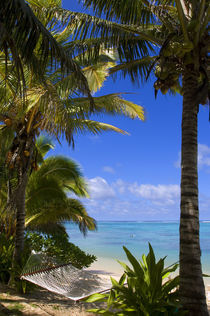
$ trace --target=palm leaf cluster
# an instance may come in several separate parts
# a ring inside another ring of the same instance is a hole
[[[152,1],[144,0],[129,1],[127,0],[118,1],[84,0],[84,4],[86,8],[92,8],[98,17],[89,15],[82,13],[69,13],[71,16],[70,26],[75,29],[75,36],[81,39],[85,38],[86,34],[90,34],[94,39],[103,40],[105,46],[110,47],[116,47],[119,54],[119,63],[115,68],[111,70],[111,74],[120,71],[125,77],[128,73],[133,81],[143,80],[147,79],[151,71],[153,70],[157,79],[154,85],[155,93],[160,89],[164,95],[168,90],[181,93],[180,79],[186,65],[193,63],[196,64],[196,71],[198,72],[199,84],[197,95],[198,103],[205,103],[207,99],[209,74],[207,70],[208,66],[208,56],[209,38],[207,28],[210,13],[207,1],[163,0]]]
[[[54,147],[49,138],[41,136],[37,140],[36,145],[36,149],[38,153],[38,168],[30,174],[26,190],[26,226],[27,230],[40,232],[46,234],[53,234],[60,231],[65,234],[65,228],[63,222],[67,221],[76,223],[83,234],[86,234],[87,230],[92,230],[96,229],[96,223],[94,219],[87,214],[84,206],[76,197],[83,198],[89,196],[87,186],[82,173],[78,165],[70,159],[63,156],[52,156],[46,159],[45,156]],[[4,157],[2,151],[1,160],[1,171],[0,178],[1,182],[0,199],[1,206],[0,227],[9,236],[15,234],[15,227],[16,223],[15,212],[11,210],[9,212],[5,208],[7,201],[7,189],[8,173],[4,167]],[[4,139],[10,148],[11,142],[11,138],[5,134]],[[10,182],[15,185],[17,176],[13,175],[13,178],[10,178]]]
[[[50,65],[54,69],[59,67],[62,73],[73,73],[79,89],[84,93],[89,95],[91,101],[91,96],[87,82],[79,66],[56,40],[54,35],[47,26],[52,21],[53,17],[47,12],[51,7],[46,8],[46,1],[42,3],[45,5],[42,9],[42,4],[38,1],[32,1],[32,3],[37,3],[39,6],[39,12],[44,11],[44,13],[37,15],[33,11],[29,5],[30,1],[27,3],[23,0],[10,0],[5,2],[1,0],[0,7],[0,15],[1,19],[0,30],[0,51],[4,52],[5,66],[5,78],[9,75],[9,71],[7,68],[7,62],[11,61],[15,68],[18,78],[22,80],[23,87],[25,87],[24,64],[27,64],[30,68],[34,75],[38,76],[40,80],[44,80],[43,75],[45,71],[46,65]],[[54,17],[54,23],[50,26],[53,27],[60,22]],[[45,20],[43,24],[39,19],[45,13]],[[56,1],[56,6],[61,6],[61,1]]]
[[[61,224],[65,221],[72,221],[78,224],[81,231],[85,234],[87,229],[92,230],[96,228],[96,223],[87,213],[81,202],[77,199],[68,197],[70,193],[80,197],[87,197],[88,195],[86,185],[82,176],[81,172],[76,164],[71,160],[61,156],[47,158],[42,164],[41,167],[38,171],[32,173],[29,179],[26,194],[26,206],[27,210],[26,217],[26,226],[27,228],[47,233],[52,233],[65,227]]]
[[[96,134],[102,131],[111,130],[122,133],[126,133],[118,128],[109,124],[91,120],[92,107],[88,97],[81,97],[78,93],[77,87],[72,74],[65,77],[62,76],[60,70],[45,74],[45,82],[41,83],[34,78],[32,72],[25,67],[24,74],[27,86],[25,102],[22,102],[22,96],[18,94],[16,90],[18,78],[14,72],[12,64],[8,62],[8,69],[10,72],[6,87],[2,91],[6,102],[2,108],[0,119],[2,123],[1,129],[11,129],[17,133],[12,146],[7,156],[7,165],[10,169],[14,169],[20,162],[20,157],[26,160],[30,158],[34,167],[36,168],[37,153],[29,151],[34,148],[36,138],[43,129],[50,135],[58,139],[65,137],[69,144],[74,144],[74,134],[90,132]],[[114,115],[125,115],[133,119],[136,118],[144,119],[144,111],[141,107],[129,101],[123,99],[119,93],[94,98],[94,112],[99,114],[108,113]],[[98,63],[83,68],[83,72],[86,77],[90,87],[93,92],[100,88],[108,75],[108,69],[115,65],[113,58],[110,53],[102,52],[101,59]]]
[[[74,134],[89,132],[96,134],[104,130],[113,130],[119,132],[126,133],[120,129],[111,125],[91,120],[93,110],[97,113],[107,112],[111,114],[120,114],[135,118],[143,119],[143,109],[132,103],[122,99],[118,94],[97,98],[97,106],[89,102],[90,95],[88,89],[88,97],[81,98],[81,87],[77,79],[84,78],[93,92],[100,88],[103,82],[109,74],[108,69],[116,64],[111,50],[107,51],[101,43],[97,60],[92,54],[95,45],[84,45],[84,49],[81,49],[82,41],[76,41],[74,45],[69,44],[74,36],[74,29],[68,27],[67,22],[70,15],[62,10],[60,1],[54,0],[50,2],[46,1],[30,0],[29,3],[35,15],[43,26],[51,32],[56,40],[74,64],[83,69],[78,78],[76,67],[64,75],[61,62],[57,68],[49,57],[43,70],[41,82],[35,75],[32,68],[26,66],[22,67],[22,71],[25,83],[24,100],[22,91],[18,90],[19,84],[19,77],[11,59],[5,63],[5,52],[0,52],[2,71],[6,66],[9,75],[5,77],[4,71],[0,72],[1,77],[5,84],[0,90],[3,102],[0,116],[1,130],[11,130],[15,136],[6,158],[6,165],[9,174],[8,191],[9,192],[6,209],[15,209],[17,214],[15,260],[20,263],[20,254],[23,248],[25,215],[25,192],[30,172],[38,169],[38,153],[35,145],[37,137],[44,131],[59,141],[64,137],[69,144],[74,144]],[[34,55],[39,56],[41,49],[41,45],[34,49]],[[91,222],[86,215],[87,226]],[[84,210],[80,209],[81,214],[85,217]],[[79,221],[79,226],[83,229],[83,223]],[[16,182],[10,180],[16,177]],[[75,208],[77,202],[74,202]]]
[[[102,47],[107,50],[111,50],[114,46],[117,52],[119,61],[121,65],[121,69],[117,68],[111,70],[112,74],[117,71],[121,70],[122,74],[125,67],[123,67],[123,62],[131,63],[135,58],[135,63],[130,69],[130,73],[133,81],[139,79],[142,75],[146,75],[148,70],[155,58],[151,54],[155,54],[155,46],[154,48],[155,40],[151,45],[150,41],[153,35],[151,31],[142,36],[142,27],[137,31],[133,25],[127,25],[110,21],[99,17],[89,15],[84,13],[80,13],[67,10],[63,10],[63,14],[65,14],[66,18],[67,29],[71,30],[74,39],[76,39],[75,46],[81,54],[85,52],[92,58],[97,59],[101,48]],[[142,57],[146,58],[142,63]]]

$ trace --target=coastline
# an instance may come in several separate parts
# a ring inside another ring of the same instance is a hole
[[[137,259],[141,259],[142,254],[148,254],[148,241],[152,245],[157,259],[167,256],[166,258],[165,265],[168,266],[178,261],[179,253],[179,228],[178,221],[98,221],[98,227],[97,231],[90,231],[85,239],[76,226],[72,224],[66,224],[66,229],[69,234],[70,240],[72,242],[86,252],[95,255],[99,259],[91,266],[95,269],[102,270],[116,274],[122,274],[123,270],[117,260],[128,263],[127,258],[123,250],[123,246],[126,246]],[[210,275],[210,221],[206,219],[200,221],[200,235],[202,255],[202,266],[204,274]],[[205,285],[210,286],[210,278],[204,278]]]

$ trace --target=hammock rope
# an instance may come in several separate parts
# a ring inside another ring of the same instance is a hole
[[[104,275],[103,271],[97,270],[80,270],[76,268],[69,263],[61,263],[54,259],[42,254],[35,254],[31,255],[22,272],[21,278],[35,284],[52,292],[63,295],[75,301],[77,301],[95,293],[108,291],[112,286],[110,278],[108,275]]]

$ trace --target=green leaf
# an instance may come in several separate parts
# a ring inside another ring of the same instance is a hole
[[[133,272],[130,268],[129,266],[122,262],[118,260],[116,261],[123,267],[126,272],[133,273]]]
[[[140,265],[136,259],[131,253],[124,245],[123,248],[129,261],[132,265],[134,269],[135,272],[139,278],[142,278],[143,274],[143,273],[142,269]]]
[[[106,294],[103,294],[98,293],[90,295],[88,298],[85,298],[85,301],[90,303],[95,302],[101,301],[105,299],[106,298]]]
[[[125,281],[127,276],[125,272],[121,277],[119,281],[120,286],[121,285],[124,285]]]

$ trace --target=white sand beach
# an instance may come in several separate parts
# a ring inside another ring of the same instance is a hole
[[[101,270],[110,275],[114,277],[118,277],[122,275],[123,271],[123,267],[117,262],[117,260],[109,258],[102,257],[98,257],[96,261],[87,269],[90,270]]]
[[[91,313],[87,312],[88,309],[97,307],[95,304],[91,304],[85,303],[81,301],[75,302],[64,296],[53,293],[41,288],[37,287],[37,289],[29,294],[22,295],[18,295],[15,291],[8,287],[4,285],[0,284],[0,316],[10,315],[17,316],[21,315],[23,316],[27,316],[31,315],[36,316],[70,316],[89,316],[96,315]],[[123,269],[118,262],[113,259],[105,258],[100,257],[90,268],[86,270],[92,271],[100,276],[100,278],[103,278],[108,281],[111,276],[118,280],[122,273]],[[206,295],[210,313],[210,285],[206,285]]]
[[[4,285],[0,284],[0,316],[12,315],[15,316],[55,316],[91,316],[96,315],[88,312],[87,311],[88,309],[96,307],[96,304],[85,303],[80,301],[75,303],[75,302],[63,296],[55,294],[46,290],[39,288],[29,294],[24,295],[20,295],[16,293],[10,288]],[[208,301],[209,313],[210,315],[210,285],[206,289],[206,293]],[[108,271],[104,271],[104,276],[106,279],[109,275]],[[116,278],[120,275],[118,274],[109,274]],[[103,270],[100,270],[100,273],[103,273]]]

